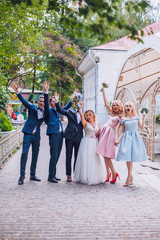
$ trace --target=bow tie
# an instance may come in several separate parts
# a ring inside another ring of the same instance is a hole
[[[38,110],[42,111],[44,110],[38,107]]]

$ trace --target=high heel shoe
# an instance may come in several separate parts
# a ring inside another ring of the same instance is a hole
[[[116,172],[115,177],[112,181],[109,182],[112,184],[116,183],[117,179],[117,176],[120,180],[120,177],[118,173],[117,174]]]
[[[109,178],[106,178],[105,182],[109,182],[109,180],[111,176],[111,171],[109,174]]]
[[[124,185],[122,186],[127,187],[128,187],[128,186],[133,184],[133,178],[132,175],[129,179],[128,177],[127,179]]]
[[[132,185],[133,183],[133,176],[130,177],[130,181],[129,185]]]

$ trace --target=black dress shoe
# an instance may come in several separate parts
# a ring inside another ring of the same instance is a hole
[[[54,178],[58,181],[61,181],[61,179],[56,177]]]
[[[37,181],[41,181],[41,179],[40,179],[36,176],[30,176],[30,180]]]
[[[25,176],[20,176],[18,183],[20,185],[24,184],[24,182]]]
[[[48,180],[49,182],[58,183],[58,179],[57,181],[56,178],[49,178],[48,176]]]

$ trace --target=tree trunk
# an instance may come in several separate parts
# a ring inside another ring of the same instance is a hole
[[[34,68],[33,72],[33,76],[32,87],[32,91],[30,95],[29,101],[31,101],[33,97],[35,88],[36,77],[36,73],[37,61],[37,51],[35,51],[35,54],[33,64],[33,70]]]

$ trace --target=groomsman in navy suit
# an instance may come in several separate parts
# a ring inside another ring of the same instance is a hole
[[[71,178],[72,170],[71,164],[73,148],[74,148],[74,165],[73,169],[74,171],[75,167],[80,142],[83,136],[83,124],[82,126],[80,115],[78,111],[78,108],[77,103],[82,111],[83,105],[83,101],[75,102],[75,109],[70,109],[68,110],[62,109],[55,95],[56,105],[57,111],[62,114],[68,117],[68,124],[65,130],[64,135],[66,147],[66,169],[67,181],[70,182],[72,181],[72,176]]]
[[[22,151],[20,165],[20,177],[18,183],[21,186],[24,182],[26,165],[27,161],[28,153],[31,143],[32,145],[32,158],[30,170],[30,180],[38,181],[42,181],[36,176],[36,168],[39,151],[40,143],[40,127],[42,123],[44,120],[44,115],[43,111],[44,105],[44,96],[42,95],[39,97],[38,102],[38,107],[34,105],[31,104],[25,100],[19,91],[18,87],[13,83],[11,83],[11,86],[16,93],[19,99],[22,103],[28,110],[28,118],[22,130],[24,134]]]
[[[44,100],[45,104],[44,107],[45,115],[45,119],[47,126],[47,135],[49,136],[50,154],[49,170],[48,181],[50,182],[57,183],[62,179],[57,178],[56,175],[56,166],[61,152],[63,141],[63,129],[61,121],[61,117],[57,110],[56,111],[55,99],[53,95],[49,100],[49,93],[48,95],[49,86],[47,82],[44,82],[43,86],[44,88]],[[68,109],[72,106],[72,102],[70,102],[62,109]],[[50,108],[49,106],[50,104]]]

